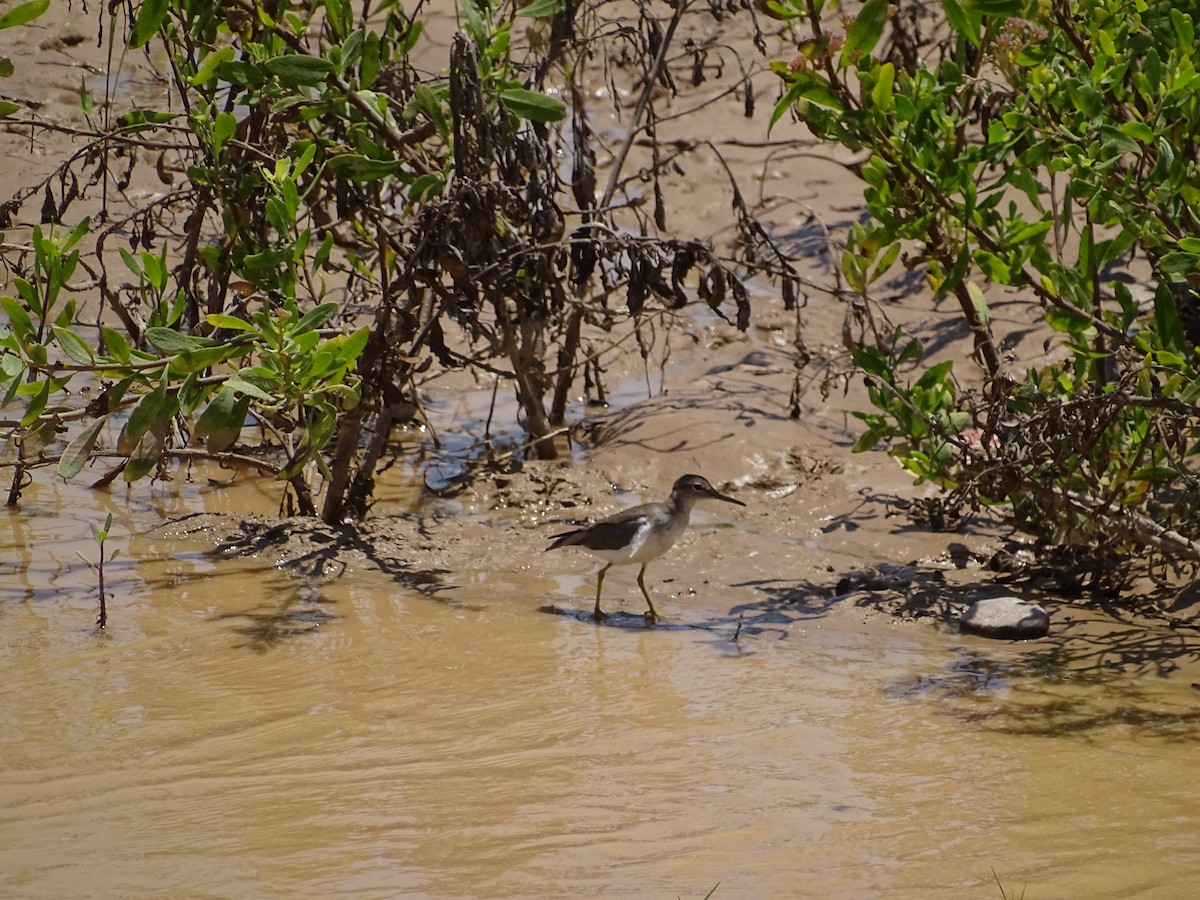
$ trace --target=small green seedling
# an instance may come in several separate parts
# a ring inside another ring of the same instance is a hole
[[[98,629],[102,631],[106,628],[107,619],[105,579],[106,547],[105,542],[111,530],[113,514],[109,513],[102,528],[93,523],[89,523],[93,539],[99,548],[98,562],[94,562],[77,551],[81,559],[90,567],[96,570],[98,579],[99,598],[99,612],[97,620]],[[106,560],[110,562],[119,556],[120,549],[113,552]]]

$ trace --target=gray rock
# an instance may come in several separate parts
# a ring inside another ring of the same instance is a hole
[[[1017,640],[1038,638],[1048,633],[1050,622],[1049,613],[1038,604],[1013,596],[1005,596],[977,601],[960,617],[960,626],[962,631],[990,638]]]

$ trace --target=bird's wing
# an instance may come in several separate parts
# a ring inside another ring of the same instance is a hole
[[[556,549],[561,547],[578,545],[585,539],[590,550],[619,550],[628,544],[645,523],[645,516],[635,507],[582,528],[554,536],[548,549]]]

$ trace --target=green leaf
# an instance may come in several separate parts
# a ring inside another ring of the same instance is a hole
[[[901,250],[901,241],[896,241],[888,246],[876,264],[870,278],[871,283],[875,281],[887,273],[898,258]]]
[[[177,401],[180,415],[189,419],[195,411],[213,392],[213,386],[200,383],[196,373],[191,373],[183,381],[176,393]]]
[[[127,366],[131,360],[131,348],[124,336],[110,327],[102,326],[101,333],[105,349],[116,361]]]
[[[167,379],[164,377],[157,387],[144,394],[135,406],[124,426],[118,439],[117,450],[124,455],[134,451],[149,428],[156,422],[166,418],[165,414],[168,408],[167,387]]]
[[[488,30],[478,3],[473,0],[462,0],[462,8],[465,15],[465,29],[477,46],[482,46],[486,41]]]
[[[55,318],[54,324],[64,328],[69,327],[74,320],[77,309],[77,301],[71,297],[59,312]]]
[[[916,387],[928,389],[938,385],[943,381],[953,366],[953,360],[949,359],[932,366],[924,372],[916,384]]]
[[[1016,244],[1025,242],[1038,237],[1050,230],[1053,225],[1052,218],[1047,218],[1019,226],[1008,236],[1009,243]]]
[[[67,329],[53,324],[52,330],[60,346],[70,359],[81,365],[91,365],[95,360],[90,346],[77,335]]]
[[[1100,125],[1099,132],[1103,148],[1112,153],[1121,154],[1125,153],[1134,154],[1138,153],[1141,148],[1137,142],[1126,135],[1123,130],[1109,124],[1105,123]]]
[[[875,428],[870,428],[859,436],[853,445],[851,449],[853,453],[860,453],[868,451],[874,448],[883,437]]]
[[[366,346],[370,336],[370,329],[364,326],[347,337],[341,348],[341,355],[347,364],[353,364]]]
[[[971,261],[971,255],[969,247],[964,244],[950,270],[946,274],[941,284],[937,286],[937,297],[940,298],[956,288],[963,279]]]
[[[137,49],[145,45],[159,30],[165,18],[168,7],[168,0],[144,0],[135,19],[133,38],[129,45],[131,49]]]
[[[840,66],[845,67],[855,62],[859,56],[869,53],[878,43],[888,19],[889,0],[867,0],[847,30],[846,36],[840,59]]]
[[[34,332],[33,324],[28,312],[15,298],[6,295],[0,298],[0,303],[9,320],[9,324],[13,334],[23,342],[31,337]]]
[[[328,230],[325,234],[320,246],[313,257],[311,267],[313,271],[323,268],[328,259],[332,249],[334,241],[333,230]]]
[[[171,123],[182,114],[147,110],[133,110],[123,114],[117,119],[117,123],[120,128],[127,131],[136,131],[151,127]]]
[[[170,368],[173,373],[187,375],[208,369],[224,361],[239,352],[238,348],[228,345],[217,346],[183,351],[171,358]]]
[[[1185,252],[1173,251],[1163,255],[1158,261],[1158,269],[1166,274],[1183,275],[1190,275],[1200,272],[1200,254]]]
[[[256,385],[244,379],[238,375],[234,375],[227,379],[225,383],[228,388],[266,402],[271,402],[275,400],[273,396]]]
[[[1095,327],[1090,317],[1077,312],[1059,307],[1052,307],[1045,312],[1045,320],[1054,329],[1061,332],[1077,336],[1087,333]]]
[[[251,324],[237,317],[223,314],[208,314],[205,321],[217,328],[242,331],[256,331],[255,327]]]
[[[125,395],[133,384],[136,376],[128,376],[115,384],[105,388],[96,402],[103,402],[106,409],[110,412],[116,411],[122,404]]]
[[[776,104],[768,124],[768,137],[772,128],[785,114],[791,110],[800,99],[805,86],[804,82],[795,81]]]
[[[1164,346],[1182,354],[1187,352],[1187,343],[1184,336],[1173,289],[1170,284],[1159,284],[1154,296],[1154,310],[1156,329]]]
[[[361,58],[363,45],[365,40],[365,28],[361,28],[349,34],[342,46],[341,50],[340,73],[344,76],[353,70]]]
[[[1193,48],[1195,44],[1195,33],[1193,20],[1190,15],[1179,9],[1171,6],[1169,14],[1181,48]]]
[[[1020,15],[1023,5],[1022,0],[967,0],[966,7],[969,11],[984,15],[1006,17]]]
[[[89,526],[94,540],[99,544],[104,542],[107,538],[111,531],[113,515],[109,513],[102,528],[93,523],[89,522]]]
[[[916,338],[912,338],[905,345],[901,352],[896,358],[896,365],[900,366],[919,359],[923,354],[924,348],[922,342]]]
[[[1157,483],[1163,483],[1173,481],[1180,477],[1181,472],[1171,467],[1155,464],[1151,464],[1142,467],[1131,473],[1130,478],[1135,481],[1147,481]]]
[[[168,274],[165,259],[145,252],[142,254],[143,270],[147,283],[160,294],[165,290]],[[165,255],[165,244],[163,248]]]
[[[0,117],[7,117],[19,112],[22,108],[19,104],[5,100],[0,100]]]
[[[11,375],[5,367],[5,378],[0,380],[0,388],[4,388],[4,381],[7,380],[7,387],[0,398],[0,408],[6,408],[18,395],[20,387],[25,383],[22,378],[25,368],[23,362],[17,359],[21,366],[21,371]],[[17,358],[9,354],[0,355],[0,363],[7,363]]]
[[[19,5],[0,15],[0,29],[9,28],[26,24],[40,17],[49,7],[49,0],[28,0],[30,1]]]
[[[207,54],[203,59],[195,74],[189,81],[192,87],[197,87],[203,85],[216,77],[216,70],[219,65],[230,62],[234,59],[235,52],[233,46],[227,45]]]
[[[1011,268],[1003,258],[989,251],[983,250],[976,250],[974,257],[976,263],[986,276],[994,282],[1001,284],[1010,284],[1012,280]]]
[[[408,194],[408,198],[410,202],[416,203],[426,199],[433,199],[441,195],[445,182],[444,173],[429,173],[419,176],[413,181]],[[324,255],[328,257],[328,250]]]
[[[800,100],[816,104],[840,112],[844,109],[841,99],[837,93],[823,84],[813,83],[806,87],[801,93]]]
[[[500,91],[500,98],[508,110],[521,118],[531,121],[546,123],[560,121],[566,117],[566,107],[563,101],[540,92],[519,88],[512,88]]]
[[[334,63],[328,59],[300,54],[288,54],[270,59],[265,62],[266,69],[283,84],[290,86],[308,86],[313,87],[322,86],[328,76],[336,70]]]
[[[364,88],[369,88],[375,81],[381,66],[380,55],[380,38],[374,31],[368,31],[364,39],[359,68],[359,84]]]
[[[29,401],[27,405],[26,412],[22,418],[20,423],[22,427],[27,427],[33,424],[39,417],[46,406],[49,396],[51,384],[51,380],[47,379],[39,383],[37,391]]]
[[[107,415],[103,415],[88,423],[78,435],[70,441],[60,458],[57,468],[57,473],[63,478],[68,480],[75,477],[85,466],[96,443],[101,430],[107,421]]]
[[[17,276],[13,276],[13,283],[17,288],[20,296],[20,300],[23,301],[30,311],[36,315],[41,316],[41,301],[35,288],[31,282],[24,278]]]
[[[148,342],[161,352],[172,355],[186,351],[192,351],[210,347],[215,343],[213,339],[186,335],[171,328],[154,327],[146,329],[145,337]]]
[[[243,266],[248,269],[273,269],[294,259],[294,250],[290,247],[270,249],[248,255],[243,258]]]
[[[979,46],[981,42],[981,15],[976,9],[969,12],[956,0],[943,0],[942,5],[948,22],[956,32],[964,35],[974,46]]]
[[[245,423],[250,400],[248,396],[238,397],[234,391],[228,387],[223,387],[208,405],[197,421],[194,431],[195,437],[204,439],[206,448],[209,452],[218,453],[225,451],[236,441]]]
[[[851,355],[856,366],[865,373],[891,384],[893,376],[887,359],[881,351],[874,347],[859,345],[851,348]]]
[[[414,119],[418,111],[423,112],[435,126],[439,135],[444,139],[448,139],[450,135],[450,125],[443,104],[446,97],[424,85],[417,85],[414,90],[413,96],[406,108],[406,116]]]
[[[1120,130],[1127,136],[1144,144],[1151,144],[1154,140],[1155,136],[1154,132],[1149,126],[1142,122],[1138,121],[1128,121],[1121,125]]]
[[[123,473],[123,478],[126,483],[132,483],[143,477],[155,468],[161,458],[167,432],[167,424],[166,419],[153,423],[151,428],[144,433],[127,460]]]
[[[31,429],[22,436],[21,443],[27,456],[39,456],[46,447],[56,439],[58,424],[54,417],[50,417]]]
[[[888,62],[879,67],[876,83],[871,92],[872,101],[879,111],[888,111],[893,104],[893,91],[895,68],[892,63]]]
[[[403,55],[409,54],[420,38],[423,32],[424,22],[420,19],[416,19],[409,24],[407,33],[402,36],[398,49],[399,53]]]
[[[378,180],[403,173],[407,165],[404,160],[396,159],[387,160],[370,158],[360,154],[346,153],[331,157],[326,164],[332,174],[356,181],[365,182]]]
[[[339,309],[339,304],[332,302],[328,302],[319,305],[310,310],[293,325],[288,330],[288,335],[294,338],[305,333],[319,328],[327,322]]]
[[[260,86],[268,80],[269,74],[259,65],[245,59],[240,60],[225,60],[218,63],[213,74],[220,80],[225,81],[232,85],[245,87],[252,86]]]
[[[344,338],[338,338],[325,344],[311,359],[309,370],[309,376],[313,379],[322,379],[336,369],[344,372],[344,363],[330,351],[329,347],[336,347]]]
[[[233,114],[223,111],[218,113],[214,121],[213,138],[213,155],[219,155],[226,142],[235,135],[237,127],[237,120]]]
[[[976,315],[981,323],[988,323],[990,317],[988,303],[981,289],[973,282],[967,282],[966,286],[971,303]]]
[[[550,17],[562,11],[565,5],[565,0],[534,0],[516,11],[516,16],[536,18]]]

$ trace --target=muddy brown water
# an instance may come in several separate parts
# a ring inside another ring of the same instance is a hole
[[[1200,878],[1199,650],[1191,632],[1155,631],[1056,606],[1051,641],[1001,645],[865,610],[847,600],[810,608],[772,598],[825,597],[850,569],[934,558],[959,535],[918,535],[885,501],[915,491],[883,453],[850,456],[849,410],[864,407],[862,394],[824,399],[810,380],[800,424],[787,416],[792,367],[787,338],[795,314],[758,306],[752,336],[682,325],[669,379],[648,378],[650,397],[625,396],[594,430],[585,467],[545,468],[507,500],[497,486],[438,505],[408,476],[381,479],[375,517],[421,512],[390,559],[352,560],[340,577],[298,578],[269,553],[212,555],[217,537],[162,525],[200,510],[227,517],[276,509],[277,487],[221,472],[97,494],[38,472],[18,511],[0,510],[0,897],[419,897],[946,898],[1194,898]],[[640,628],[634,572],[615,569],[606,580],[606,607],[622,614],[615,628],[539,611],[544,605],[587,611],[597,566],[586,555],[541,553],[556,522],[659,494],[683,471],[700,471],[748,505],[702,515],[677,549],[652,565],[647,578],[670,628]],[[856,215],[862,189],[839,168],[806,155],[771,166],[758,190],[764,202],[782,202],[769,225],[819,271],[825,244],[805,250],[812,208],[836,231]],[[95,27],[60,4],[33,30],[11,29],[19,80],[63,121],[74,121],[81,73],[103,72],[104,52],[90,41],[43,53],[42,37]],[[714,233],[729,223],[724,168],[703,155],[689,162],[678,220]],[[95,635],[95,577],[77,556],[96,557],[87,527],[113,512],[110,629]],[[813,299],[803,316],[817,362],[841,354],[842,308]],[[46,175],[46,161],[15,134],[5,195]],[[447,389],[428,404],[447,418],[481,419],[489,393]],[[1043,351],[1022,316],[994,318],[1021,368]],[[762,136],[759,123],[727,115],[705,119],[703,138]],[[889,312],[921,329],[929,298],[903,284]],[[448,485],[462,472],[458,460],[425,458],[427,480]],[[758,171],[760,154],[729,146],[734,168]],[[638,373],[640,363],[612,360],[612,381]],[[777,90],[774,77],[760,71],[764,109]],[[795,136],[785,119],[772,134]],[[463,454],[482,426],[460,439]]]
[[[93,634],[95,588],[76,551],[92,556],[84,522],[103,512],[89,493],[38,483],[27,492],[24,513],[6,513],[0,657],[4,728],[0,731],[0,895],[15,897],[540,897],[567,896],[702,897],[719,884],[713,897],[940,898],[1104,898],[1194,897],[1200,852],[1195,840],[1200,794],[1195,692],[1186,681],[1131,673],[1095,680],[1021,665],[1024,651],[924,625],[852,614],[766,619],[737,635],[736,603],[748,593],[726,578],[688,592],[651,578],[672,628],[607,627],[538,611],[546,601],[587,610],[595,567],[579,557],[498,560],[443,575],[451,590],[430,597],[366,566],[319,583],[282,572],[269,557],[213,557],[210,536],[164,537],[155,524],[191,505],[263,506],[251,484],[219,490],[182,483],[116,514],[114,544],[124,550],[109,570],[112,622],[106,635]],[[713,516],[680,547],[682,567],[708,551],[711,535],[742,533],[756,525]],[[615,570],[609,581],[617,611],[638,612],[630,570]],[[498,542],[521,532],[514,519],[497,516],[484,523]]]

